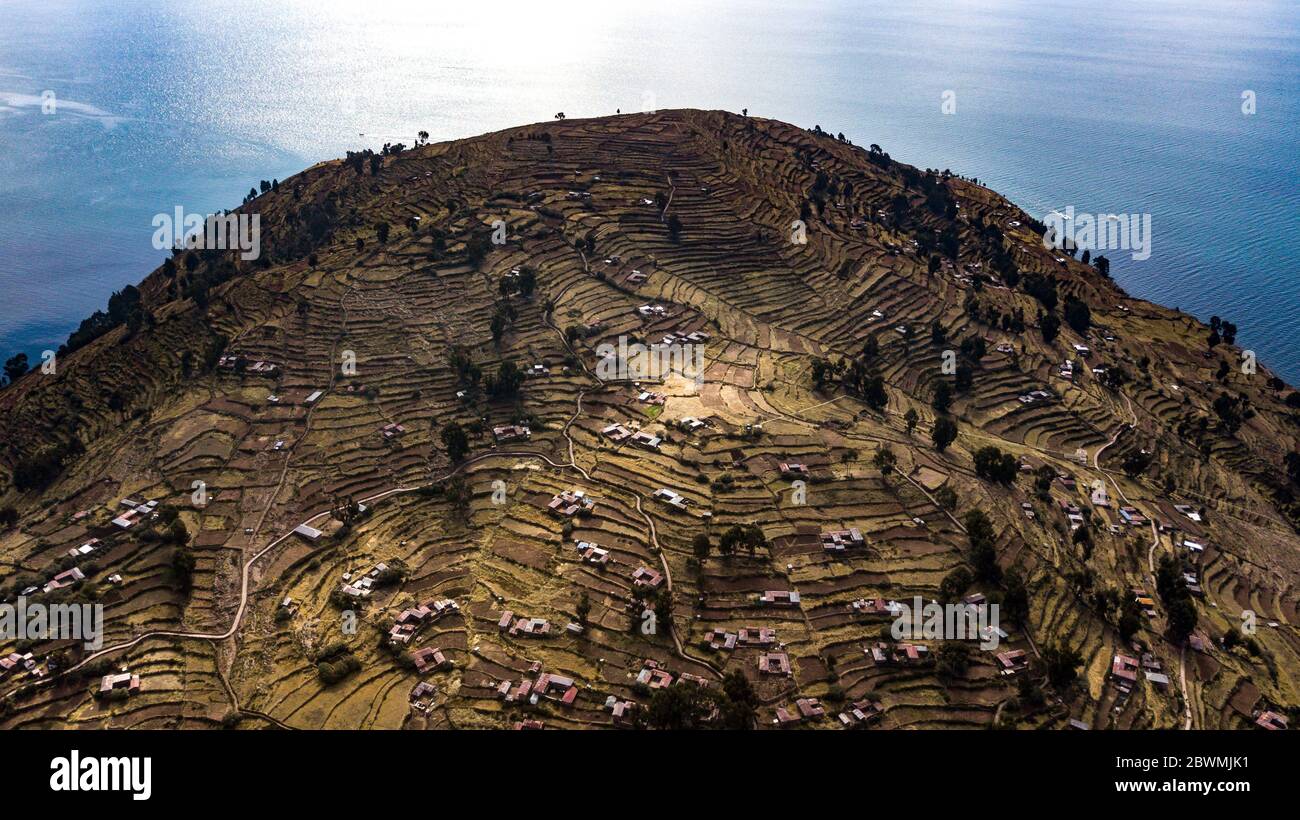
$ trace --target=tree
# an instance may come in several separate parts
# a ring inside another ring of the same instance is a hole
[[[936,419],[931,435],[932,441],[938,452],[943,452],[957,437],[958,433],[956,425],[948,416],[941,416]]]
[[[10,383],[14,382],[29,371],[28,358],[25,353],[18,353],[7,360],[4,365],[4,372],[6,377]]]
[[[1182,576],[1180,564],[1174,556],[1165,553],[1161,558],[1157,568],[1156,577],[1157,590],[1163,599],[1170,602],[1182,597],[1185,593],[1182,582]]]
[[[861,356],[864,361],[869,362],[873,361],[879,355],[879,342],[874,334],[868,336],[864,343]]]
[[[167,539],[172,543],[180,545],[184,545],[188,543],[189,539],[189,532],[183,521],[177,519],[171,523],[167,533]]]
[[[990,445],[980,448],[974,455],[974,463],[976,475],[984,480],[993,481],[1004,484],[1010,484],[1015,478],[1019,470],[1019,465],[1017,459],[1009,453],[1004,453],[995,446]]]
[[[1058,690],[1066,688],[1077,679],[1077,668],[1082,665],[1083,659],[1077,651],[1055,645],[1045,647],[1042,655],[1046,670],[1049,683]]]
[[[1026,274],[1021,281],[1023,290],[1036,298],[1049,314],[1057,308],[1058,296],[1056,281],[1052,278],[1037,274]]]
[[[706,560],[710,552],[711,544],[708,535],[702,533],[696,535],[693,540],[692,546],[695,557],[701,560]]]
[[[463,427],[457,421],[452,421],[441,429],[440,438],[452,463],[460,463],[466,456],[470,449],[468,437]]]
[[[1060,320],[1053,314],[1048,313],[1041,315],[1039,321],[1041,334],[1045,342],[1051,344],[1058,336],[1060,325]]]
[[[882,476],[887,476],[894,471],[897,461],[897,455],[890,449],[882,444],[877,450],[873,460],[875,465],[881,472]]]
[[[668,228],[670,239],[674,242],[679,242],[681,233],[683,226],[681,221],[675,213],[668,217]]]
[[[1075,530],[1071,539],[1075,545],[1082,545],[1084,553],[1084,559],[1086,560],[1091,557],[1092,543],[1092,536],[1089,527],[1085,526],[1081,526]]]
[[[457,384],[464,389],[478,384],[481,378],[481,371],[478,366],[474,364],[466,348],[457,345],[452,347],[449,353],[449,363],[457,375]]]
[[[974,508],[965,515],[964,521],[971,546],[971,562],[977,578],[982,581],[995,583],[1001,580],[1001,570],[997,563],[995,543],[995,534],[991,522],[983,511]]]
[[[867,405],[878,412],[886,407],[888,400],[888,396],[884,388],[884,382],[882,377],[878,375],[872,375],[867,377],[863,383],[861,394]]]
[[[645,711],[645,722],[649,728],[678,730],[717,728],[738,730],[753,728],[759,698],[742,672],[735,670],[723,679],[721,687],[707,687],[689,682],[681,682],[655,691]]]
[[[527,299],[532,297],[535,290],[536,282],[536,275],[532,267],[528,266],[522,266],[517,281],[520,295]]]
[[[970,653],[969,646],[961,641],[947,640],[941,644],[936,654],[936,673],[939,678],[946,681],[964,676],[970,664]]]
[[[1034,486],[1037,496],[1045,502],[1050,501],[1050,491],[1052,484],[1056,478],[1056,472],[1054,468],[1049,465],[1044,465],[1036,470],[1034,474]]]
[[[1141,610],[1134,597],[1130,596],[1124,602],[1117,625],[1121,640],[1128,641],[1137,633],[1141,626],[1142,620]]]
[[[196,563],[194,556],[186,546],[180,546],[172,553],[171,568],[179,589],[183,594],[188,594],[192,588],[194,570]]]
[[[1165,602],[1168,615],[1168,633],[1173,640],[1182,641],[1194,630],[1197,624],[1198,616],[1183,578],[1181,562],[1173,556],[1166,554],[1161,559],[1156,574],[1156,586],[1161,598]]]
[[[939,506],[946,510],[954,510],[958,501],[955,490],[945,484],[934,493],[934,497]]]
[[[1243,416],[1240,409],[1241,401],[1225,393],[1221,393],[1219,397],[1214,400],[1213,407],[1220,420],[1223,430],[1229,435],[1234,435],[1240,428],[1243,422]]]
[[[814,388],[819,390],[835,379],[838,370],[835,364],[826,359],[817,358],[813,360],[811,367]]]
[[[942,414],[947,413],[952,403],[952,390],[946,380],[938,380],[934,386],[934,393],[932,399],[932,405],[936,411]]]
[[[739,547],[745,547],[752,557],[758,548],[767,546],[767,542],[762,530],[757,524],[750,523],[743,525],[734,525],[725,532],[720,540],[719,551],[725,555],[731,555]]]
[[[350,495],[345,496],[335,496],[331,502],[331,516],[342,523],[347,528],[361,516],[361,505]]]
[[[734,552],[737,540],[726,537],[727,533],[725,532],[718,545],[718,552],[725,558],[729,558]],[[732,529],[736,529],[734,526]]]
[[[486,259],[493,247],[490,232],[477,231],[471,234],[465,241],[465,257],[470,266],[477,270],[481,270]]]
[[[990,520],[982,510],[972,509],[962,519],[968,535],[972,542],[980,540],[987,540],[991,541],[994,537],[994,531]]]
[[[465,520],[468,516],[472,499],[472,490],[463,476],[457,475],[449,479],[442,487],[442,493],[458,516]]]
[[[954,602],[973,582],[973,576],[967,567],[959,565],[944,577],[939,586],[939,599],[946,603]]]
[[[377,574],[373,576],[373,583],[379,587],[387,587],[399,584],[406,580],[410,574],[410,569],[401,558],[392,558],[387,561],[387,566]]]
[[[390,231],[390,224],[382,221],[376,224],[376,229],[378,241],[382,244],[387,242]]]
[[[672,593],[665,584],[654,593],[652,607],[655,613],[656,622],[664,624],[666,629],[671,629],[673,610],[673,600]]]
[[[1184,640],[1193,632],[1196,627],[1198,620],[1196,609],[1190,600],[1186,599],[1176,602],[1168,607],[1168,631],[1172,639],[1177,642]]]
[[[500,364],[495,378],[489,378],[486,387],[489,394],[496,398],[512,398],[517,395],[524,378],[524,374],[513,360],[507,359]]]
[[[584,590],[581,594],[576,606],[576,614],[578,622],[583,625],[586,625],[591,608],[591,602],[588,593]]]
[[[691,683],[678,683],[656,690],[647,706],[645,719],[648,726],[658,729],[680,730],[705,728],[708,720],[717,708],[722,695],[714,690]]]
[[[1078,333],[1083,334],[1088,331],[1091,325],[1090,307],[1084,302],[1071,297],[1067,297],[1064,306],[1064,314],[1066,323]]]
[[[904,417],[907,432],[910,436],[914,431],[919,420],[919,416],[914,408],[909,408]]]
[[[1131,478],[1135,478],[1145,472],[1151,464],[1152,458],[1151,454],[1140,452],[1132,452],[1127,455],[1122,464],[1123,471]]]
[[[1013,568],[1006,573],[1003,586],[1004,592],[1001,608],[1002,613],[1010,620],[1023,625],[1026,621],[1029,613],[1028,591],[1022,574],[1019,569]]]
[[[726,700],[721,713],[723,727],[727,729],[748,729],[753,727],[757,707],[759,699],[751,684],[742,671],[734,670],[723,677],[722,690]]]
[[[967,363],[963,362],[956,366],[954,384],[955,388],[958,393],[964,393],[969,391],[973,384],[973,370]]]
[[[1231,370],[1230,366],[1226,360],[1221,360],[1215,376],[1216,380],[1222,383],[1226,382],[1226,380]]]

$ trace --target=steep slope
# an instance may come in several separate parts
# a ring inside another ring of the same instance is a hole
[[[184,251],[116,303],[46,374],[36,370],[0,393],[0,506],[13,505],[18,522],[0,536],[8,598],[78,563],[88,579],[44,598],[104,602],[107,650],[90,654],[67,642],[30,646],[48,675],[5,678],[5,725],[206,726],[231,717],[303,727],[493,726],[528,717],[568,728],[611,725],[606,697],[649,704],[651,693],[633,680],[649,661],[709,680],[739,670],[755,688],[760,726],[815,696],[833,713],[849,702],[878,702],[883,727],[1063,726],[1070,716],[1100,726],[1244,727],[1259,708],[1296,706],[1300,656],[1295,486],[1284,457],[1298,448],[1293,394],[1263,368],[1243,373],[1240,348],[1205,343],[1211,330],[1187,315],[1128,297],[1099,270],[1040,243],[1041,224],[975,182],[897,164],[882,151],[785,124],[718,112],[666,111],[527,126],[480,137],[319,164],[242,206],[261,217],[263,258],[249,263],[222,251]],[[1025,650],[1033,672],[1002,676],[995,652],[930,649],[943,664],[874,663],[870,650],[890,620],[853,602],[981,593],[1003,603],[1004,650]],[[657,385],[599,382],[600,345],[684,337],[706,338],[701,386],[672,374]],[[1123,625],[1164,668],[1169,688],[1145,681],[1126,697],[1107,678]],[[576,702],[523,708],[499,698],[502,682],[536,681],[539,670],[577,681]],[[760,672],[761,645],[714,651],[705,633],[773,629],[790,674]],[[460,606],[393,648],[388,631],[403,609],[448,598]],[[1168,631],[1185,572],[1197,574],[1197,653]],[[1080,654],[1079,684],[1044,697],[1044,660],[1060,647]],[[141,693],[105,704],[89,694],[107,668],[141,674]],[[591,514],[558,518],[546,505],[572,488],[597,499]],[[546,638],[498,629],[503,610],[551,622]],[[720,555],[730,528],[758,524],[765,544]],[[991,519],[995,565],[967,533],[972,509]],[[986,477],[987,446],[1013,456],[1018,472],[1009,482]],[[126,497],[160,506],[126,530],[111,524]],[[866,545],[827,552],[818,533],[856,527]],[[437,647],[451,665],[420,674],[405,653]],[[613,423],[661,437],[657,451],[604,433]],[[452,464],[445,436],[468,430],[469,457]],[[1130,625],[1136,586],[1157,601],[1152,614]],[[956,423],[957,440],[941,451],[930,440],[942,418]],[[340,592],[384,562],[364,600]],[[527,440],[494,441],[493,426],[528,424]],[[799,606],[761,604],[762,592],[798,591]],[[1171,585],[1155,578],[1163,555],[1182,561]],[[318,543],[287,535],[303,521],[326,531]],[[635,584],[639,567],[662,575],[661,593]],[[603,565],[582,558],[579,540],[609,551]],[[565,631],[583,601],[591,608],[582,634]],[[661,487],[683,495],[685,510],[653,499]],[[1088,518],[1076,536],[1065,509],[1072,503]],[[414,709],[409,696],[419,679],[434,684]],[[1128,524],[1117,507],[1129,506],[1151,523]],[[89,557],[68,555],[92,537],[101,541]],[[1257,633],[1241,634],[1244,610],[1256,613]],[[662,406],[638,399],[643,388],[666,395]]]

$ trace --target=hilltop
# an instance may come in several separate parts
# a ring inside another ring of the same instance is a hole
[[[976,181],[896,163],[883,149],[779,122],[714,111],[683,110],[535,124],[453,142],[396,146],[320,164],[251,196],[237,212],[260,215],[261,258],[214,250],[183,250],[84,324],[47,374],[34,370],[0,392],[0,506],[15,522],[0,533],[6,601],[75,567],[44,598],[105,604],[105,650],[10,642],[43,676],[5,670],[3,726],[501,727],[537,719],[548,727],[737,722],[934,727],[1248,727],[1261,711],[1300,707],[1298,395],[1235,345],[1236,327],[1197,319],[1125,294],[1101,262],[1043,247],[1041,223]],[[911,654],[888,635],[888,601],[996,600],[1006,634],[996,651],[921,639]],[[599,347],[619,341],[703,345],[703,378],[601,383]],[[141,677],[138,691],[95,697],[102,675],[124,670]]]

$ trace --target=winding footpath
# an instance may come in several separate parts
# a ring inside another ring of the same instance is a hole
[[[42,682],[47,685],[103,657],[138,645],[153,638],[176,638],[217,642],[229,639],[238,632],[248,608],[251,573],[254,565],[266,555],[292,537],[297,526],[309,525],[329,515],[331,511],[323,511],[312,515],[274,539],[247,560],[242,565],[239,603],[230,626],[222,633],[176,630],[155,630],[143,633],[129,640],[100,649]],[[574,413],[565,424],[561,431],[566,441],[569,461],[565,463],[556,462],[548,456],[530,451],[490,451],[468,458],[444,475],[425,484],[392,488],[360,499],[358,503],[371,505],[393,495],[409,493],[442,483],[474,464],[493,458],[529,458],[541,460],[552,468],[576,470],[586,481],[592,481],[591,475],[576,462],[575,444],[569,430],[582,413],[582,400],[590,388],[585,388],[578,393]],[[646,523],[651,544],[663,571],[667,591],[671,594],[673,590],[672,574],[659,539],[653,518],[643,508],[644,499],[640,494],[629,490],[635,501],[635,507]],[[687,652],[670,618],[667,628],[678,655],[687,662],[702,666],[721,679],[723,672],[707,660],[695,657]],[[260,516],[255,532],[260,532],[287,476],[289,459],[286,463],[270,501]],[[243,710],[286,728],[285,724],[269,715],[249,710]],[[564,335],[547,315],[546,323],[559,334],[566,347],[572,349]],[[307,422],[309,427],[314,406],[308,411]],[[334,382],[335,372],[331,366],[330,387]],[[227,691],[234,700],[233,689],[226,683]],[[350,286],[341,299],[341,303],[351,291]],[[583,362],[583,370],[595,378]]]
[[[59,673],[46,679],[44,683],[51,683],[109,654],[133,647],[146,640],[163,637],[211,641],[216,642],[228,639],[237,634],[248,607],[251,571],[259,560],[294,535],[292,528],[273,540],[246,561],[242,566],[239,604],[229,629],[219,633],[175,630],[156,630],[144,633],[130,640],[100,649]],[[448,480],[473,464],[496,458],[529,458],[539,460],[556,469],[573,469],[591,482],[591,475],[574,461],[574,443],[568,429],[581,413],[581,401],[587,390],[579,392],[576,411],[562,431],[567,441],[570,463],[557,462],[546,455],[529,451],[494,451],[482,453],[467,459],[446,474],[426,484],[393,488],[359,499],[359,503],[372,504],[394,495],[414,492]],[[663,569],[667,591],[672,592],[672,578],[653,520],[643,509],[643,499],[640,494],[628,491],[634,497],[636,510],[646,521],[651,543]],[[669,630],[678,654],[683,660],[703,666],[720,678],[723,674],[712,663],[688,654],[670,620]],[[297,526],[308,525],[330,515],[330,511],[322,511],[305,519]],[[260,717],[282,724],[271,716],[255,713]]]
[[[1128,505],[1129,501],[1111,472],[1100,466],[1100,460],[1104,451],[1115,443],[1124,432],[1136,428],[1137,418],[1130,399],[1125,393],[1124,398],[1132,420],[1121,426],[1106,444],[1098,448],[1093,457],[1093,466],[1109,480],[1121,499]],[[1189,730],[1193,728],[1193,716],[1186,681],[1186,640],[1179,645],[1179,684],[1184,706],[1183,724],[1182,729]],[[1152,536],[1152,541],[1148,549],[1148,571],[1151,583],[1155,588],[1156,582],[1154,554],[1160,543],[1159,531],[1154,521],[1150,523]]]

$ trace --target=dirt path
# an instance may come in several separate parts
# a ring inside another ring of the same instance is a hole
[[[1129,501],[1118,484],[1111,472],[1100,467],[1100,459],[1103,452],[1117,441],[1120,435],[1127,430],[1135,429],[1137,421],[1136,414],[1127,395],[1124,395],[1131,417],[1131,421],[1119,429],[1106,444],[1099,448],[1094,455],[1093,466],[1100,471],[1108,478],[1122,500],[1127,504]],[[1184,706],[1184,720],[1182,729],[1189,730],[1193,727],[1193,718],[1186,680],[1186,640],[1179,646],[1179,684]],[[1157,526],[1154,521],[1150,522],[1152,538],[1147,557],[1148,572],[1153,589],[1157,586],[1154,561],[1154,553],[1160,545],[1160,538]]]
[[[1129,500],[1110,471],[1100,467],[1101,457],[1105,450],[1112,446],[1125,431],[1135,429],[1137,422],[1136,414],[1127,395],[1124,396],[1131,417],[1131,421],[1122,426],[1116,431],[1108,442],[1097,449],[1093,457],[1093,466],[1105,476],[1110,481],[1116,492],[1124,503],[1128,504]]]
[[[1179,677],[1180,687],[1184,703],[1184,724],[1182,728],[1190,731],[1193,727],[1193,718],[1190,700],[1187,693],[1186,676],[1186,641],[1180,646],[1179,665]]]
[[[646,522],[651,543],[658,558],[665,580],[666,590],[671,594],[673,590],[672,574],[665,553],[658,539],[656,526],[652,518],[643,508],[644,498],[638,493],[628,491],[634,498],[636,510]],[[587,481],[593,481],[589,473],[576,463],[575,444],[569,430],[582,414],[582,401],[589,390],[598,388],[586,388],[578,392],[574,414],[567,421],[561,431],[566,441],[569,460],[568,465],[551,465],[569,467],[579,472]],[[723,673],[708,660],[696,657],[687,652],[670,618],[667,629],[678,654],[682,659],[704,666],[718,677],[723,677]],[[604,385],[591,371],[554,321],[549,312],[543,316],[544,322],[559,335],[563,344],[578,361],[586,375],[596,380],[599,385]],[[588,264],[583,254],[584,270]]]
[[[244,563],[241,576],[240,601],[230,628],[220,634],[174,630],[157,630],[144,633],[130,640],[98,650],[57,675],[45,680],[51,682],[104,656],[135,646],[148,639],[163,637],[216,641],[226,640],[236,634],[247,610],[252,567],[261,558],[293,536],[292,529],[274,539]],[[491,458],[532,458],[540,460],[557,469],[574,469],[590,482],[590,475],[582,468],[574,463],[560,463],[543,454],[527,451],[492,451],[473,456],[430,484],[393,488],[359,499],[359,503],[373,504],[392,495],[408,493],[445,481],[471,465]],[[672,592],[671,575],[652,519],[642,509],[642,495],[628,491],[634,497],[636,509],[647,521],[650,537],[664,570],[667,589]],[[670,621],[669,631],[680,657],[687,661],[704,666],[721,678],[722,673],[709,662],[692,656],[686,652],[675,629]],[[299,525],[309,525],[329,515],[331,511],[324,511],[308,517]],[[566,424],[565,435],[572,453],[573,441],[568,437]],[[570,423],[575,419],[580,411],[581,392],[578,409]],[[227,687],[232,696],[234,691]]]

